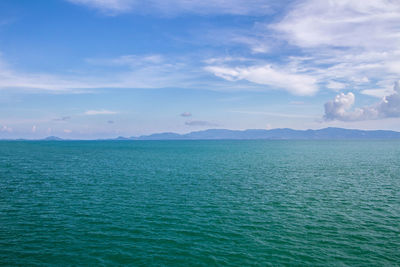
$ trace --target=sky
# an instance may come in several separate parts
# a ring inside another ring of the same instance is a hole
[[[189,0],[1,0],[0,5],[0,138],[23,138],[34,139],[53,136],[71,139],[113,138],[119,136],[137,136],[161,132],[184,133],[213,128],[236,129],[270,129],[274,128],[317,129],[328,127],[339,127],[357,129],[383,129],[400,131],[400,1],[394,0]]]

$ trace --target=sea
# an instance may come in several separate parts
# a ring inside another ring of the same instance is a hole
[[[260,140],[212,141],[0,141],[0,266],[274,266],[400,266],[400,140],[325,141]]]

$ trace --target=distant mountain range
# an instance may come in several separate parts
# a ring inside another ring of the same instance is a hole
[[[238,130],[216,129],[211,129],[200,131],[191,132],[186,134],[179,134],[170,132],[147,135],[136,137],[120,137],[104,140],[119,140],[123,141],[128,140],[263,140],[337,140],[344,140],[348,139],[352,140],[359,139],[400,139],[400,132],[383,130],[363,130],[336,128],[331,127],[317,130],[295,130],[286,128],[266,130],[260,129]],[[49,141],[57,141],[68,140],[54,136],[50,136],[40,140]],[[16,139],[20,141],[24,139]]]
[[[122,137],[116,139],[118,140],[220,140],[224,139],[235,140],[254,140],[259,139],[282,140],[318,140],[341,139],[400,139],[400,132],[381,130],[360,130],[337,128],[331,127],[317,130],[295,130],[287,128],[266,130],[260,129],[238,130],[216,129],[211,129],[202,131],[198,131],[185,134],[180,134],[167,132],[137,137],[124,138]]]
[[[50,136],[45,138],[42,140],[49,141],[61,141],[64,139],[54,136]]]

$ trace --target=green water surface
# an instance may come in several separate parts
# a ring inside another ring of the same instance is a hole
[[[1,141],[0,146],[0,265],[41,266],[89,265],[172,266],[277,266],[285,265],[306,266],[400,266],[400,141],[129,141],[11,142]]]

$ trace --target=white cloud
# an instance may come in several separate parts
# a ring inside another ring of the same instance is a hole
[[[396,48],[400,44],[399,35],[400,11],[400,2],[387,0],[342,0],[330,1],[308,0],[306,1],[300,1],[285,17],[282,21],[272,26],[276,30],[280,32],[292,43],[301,47],[316,47],[325,46],[348,47],[357,47],[377,49],[388,48]]]
[[[111,115],[116,114],[119,112],[108,110],[103,109],[101,110],[89,110],[84,113],[86,115]]]
[[[0,89],[15,89],[32,92],[43,91],[54,93],[82,93],[95,92],[94,89],[105,88],[138,88],[142,89],[149,88],[185,88],[215,90],[248,90],[252,91],[256,90],[260,90],[260,86],[254,85],[233,85],[224,81],[210,79],[210,74],[197,66],[190,60],[197,60],[192,58],[165,58],[160,55],[146,55],[142,56],[132,55],[125,55],[114,58],[86,59],[90,66],[95,68],[77,72],[78,74],[58,75],[35,73],[27,73],[16,70],[0,59]],[[249,61],[245,58],[228,58],[218,58],[210,59],[220,62],[229,61],[242,62]]]
[[[342,83],[334,81],[330,81],[327,85],[326,87],[330,89],[336,90],[340,90],[345,88],[347,86],[343,83]]]
[[[308,75],[304,74],[292,73],[288,71],[275,68],[270,65],[265,65],[263,66],[241,67],[232,68],[234,67],[214,66],[209,66],[205,68],[215,75],[229,81],[246,80],[258,84],[267,85],[274,89],[283,89],[294,94],[301,95],[313,95],[317,90],[316,79]]]
[[[108,15],[115,15],[123,13],[135,12],[136,13],[147,14],[151,13],[171,16],[182,13],[205,14],[218,14],[251,15],[263,15],[271,12],[270,1],[260,0],[232,0],[228,1],[224,0],[164,0],[160,1],[156,0],[66,0],[72,3],[83,5],[100,10],[102,12]]]
[[[373,86],[375,91],[377,86],[383,81],[387,83],[397,79],[400,72],[400,2],[387,0],[341,0],[331,1],[307,0],[297,2],[279,22],[267,26],[267,29],[274,31],[276,38],[285,40],[290,44],[299,48],[306,57],[302,58],[292,59],[291,64],[315,77],[318,81],[327,83],[327,87],[336,90],[344,89],[344,86],[330,82],[335,79],[348,86],[356,89],[369,90]]]
[[[85,77],[69,75],[56,75],[44,73],[27,73],[16,70],[5,62],[0,58],[0,89],[15,89],[30,90],[32,91],[36,90],[54,92],[80,92],[87,89],[104,88],[112,85],[110,81],[103,77]]]
[[[84,5],[87,6],[101,10],[103,12],[110,14],[115,14],[129,12],[134,5],[136,1],[124,0],[67,0],[70,2],[76,4]]]
[[[216,64],[233,63],[231,62],[237,63],[250,62],[255,61],[254,59],[243,57],[236,57],[227,56],[223,57],[214,57],[203,60],[204,63],[206,64],[213,65],[211,64]]]
[[[390,95],[394,93],[393,89],[392,88],[390,89],[370,89],[362,90],[361,93],[365,95],[376,97],[380,99],[386,96]]]
[[[326,88],[338,91],[348,88],[378,95],[388,91],[386,84],[397,80],[400,72],[400,2],[387,0],[339,0],[333,1],[306,0],[302,1],[294,1],[292,5],[287,7],[287,13],[277,23],[269,24],[255,23],[254,27],[248,31],[238,31],[226,40],[247,45],[252,52],[257,52],[257,47],[266,47],[258,52],[271,53],[278,51],[277,55],[280,59],[279,67],[259,68],[263,64],[260,56],[257,62],[242,63],[238,62],[207,62],[213,66],[206,68],[216,75],[229,81],[234,81],[244,79],[257,84],[265,84],[276,88],[280,88],[296,94],[310,95],[318,90],[321,83]],[[295,74],[299,81],[296,89],[289,84]],[[255,74],[248,79],[243,77],[244,70],[251,70],[247,73]],[[271,74],[271,69],[284,75]],[[296,56],[290,56],[293,52],[293,46]],[[256,75],[262,72],[269,75]],[[288,81],[283,76],[289,76]]]
[[[379,103],[373,105],[360,108],[356,108],[352,110],[355,100],[354,94],[350,92],[346,94],[342,93],[338,94],[335,99],[325,103],[325,112],[324,119],[328,121],[331,120],[350,121],[371,120],[385,118],[395,118],[400,117],[400,87],[399,82],[396,82],[393,89],[394,93],[390,95],[383,97]]]
[[[400,2],[387,0],[338,0],[334,1],[304,0],[285,7],[286,14],[274,24],[267,25],[259,21],[249,28],[226,28],[232,32],[227,35],[212,31],[212,39],[218,46],[247,45],[249,49],[242,54],[219,56],[214,54],[207,60],[197,55],[196,59],[169,58],[159,54],[137,55],[123,55],[113,58],[92,58],[85,61],[96,70],[89,69],[86,76],[84,70],[82,75],[52,75],[40,73],[28,73],[20,72],[0,63],[0,88],[21,88],[68,92],[77,92],[100,88],[163,88],[167,87],[239,90],[281,89],[300,95],[313,95],[321,84],[327,88],[339,91],[349,87],[366,94],[378,96],[387,95],[387,84],[397,79],[400,72]],[[190,0],[167,0],[163,1],[149,0],[66,0],[72,3],[87,6],[114,15],[127,12],[171,15],[182,14],[215,14],[252,15],[265,14],[274,9],[275,1],[259,0]],[[263,62],[264,56],[258,53],[274,53],[274,48],[281,51],[276,55],[280,63]],[[206,70],[225,80],[211,79],[199,69],[200,61],[207,64]],[[240,80],[249,82],[231,83]],[[286,42],[290,44],[288,51]],[[225,41],[215,41],[219,38]],[[298,56],[290,57],[293,53]]]
[[[0,89],[16,89],[34,91],[42,91],[68,93],[73,93],[88,92],[93,89],[102,88],[161,88],[172,87],[191,88],[195,87],[200,74],[192,71],[191,67],[182,62],[173,62],[173,60],[163,63],[163,57],[158,55],[149,55],[141,56],[127,55],[115,58],[105,59],[91,59],[85,60],[92,65],[96,65],[95,71],[89,69],[85,76],[85,71],[81,71],[82,74],[77,74],[57,75],[42,73],[28,73],[19,71],[7,64],[0,57]],[[124,69],[107,69],[98,67],[113,67],[120,66]]]
[[[230,42],[232,42],[249,46],[253,54],[263,54],[269,52],[270,52],[271,49],[269,44],[268,44],[266,40],[262,39],[258,39],[254,37],[253,37],[237,35],[235,36],[231,36],[229,39]]]
[[[350,118],[354,115],[348,111],[353,105],[355,100],[355,97],[353,93],[349,92],[348,94],[341,93],[337,95],[334,99],[326,103],[325,104],[325,114],[324,118],[327,120],[332,120],[336,119],[343,120],[350,120]]]
[[[34,125],[32,127],[32,133],[35,133],[37,129],[37,127],[38,126]]]
[[[134,55],[124,55],[113,58],[90,58],[86,59],[86,62],[94,65],[113,66],[127,66],[134,67],[148,65],[156,64],[160,64],[164,62],[165,60],[163,56],[158,54],[152,54],[148,55],[140,55],[142,56]]]

